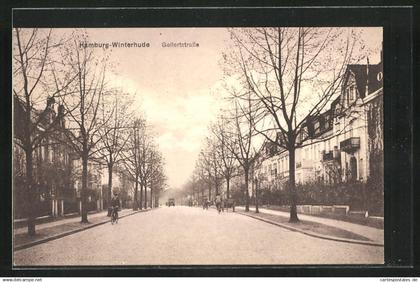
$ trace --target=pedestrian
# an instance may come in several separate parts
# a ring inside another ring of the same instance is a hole
[[[221,207],[223,213],[224,211],[225,205],[225,201],[224,197],[222,197],[221,202]]]
[[[221,210],[221,206],[222,200],[220,194],[217,194],[215,199],[215,203],[218,211],[220,214]]]

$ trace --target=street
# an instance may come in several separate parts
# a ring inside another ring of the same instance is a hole
[[[198,208],[178,206],[174,207],[164,207],[148,212],[140,213],[120,219],[119,223],[114,225],[109,223],[84,231],[13,253],[16,266],[31,265],[157,265],[226,264],[383,264],[384,248],[324,240],[311,237],[241,215],[232,212],[219,214],[213,209],[205,210]]]

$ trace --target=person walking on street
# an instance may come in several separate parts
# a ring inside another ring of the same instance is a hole
[[[221,212],[221,208],[222,200],[220,194],[217,194],[215,200],[215,202],[217,209],[219,213]]]
[[[221,200],[221,209],[223,213],[224,211],[225,203],[225,199],[222,195]]]

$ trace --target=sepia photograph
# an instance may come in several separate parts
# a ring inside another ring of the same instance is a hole
[[[13,102],[12,189],[13,267],[61,266],[298,265],[384,265],[384,172],[383,27],[275,27],[231,27],[41,28],[17,27],[12,29],[12,88]]]

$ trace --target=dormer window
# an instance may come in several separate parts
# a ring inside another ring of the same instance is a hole
[[[331,123],[331,119],[330,114],[326,114],[324,118],[324,124],[323,128],[324,130],[328,130],[330,127]]]
[[[354,91],[355,89],[353,85],[349,87],[349,102],[353,102],[355,99],[355,91]]]
[[[320,132],[320,123],[318,119],[314,124],[314,133],[316,134]]]

